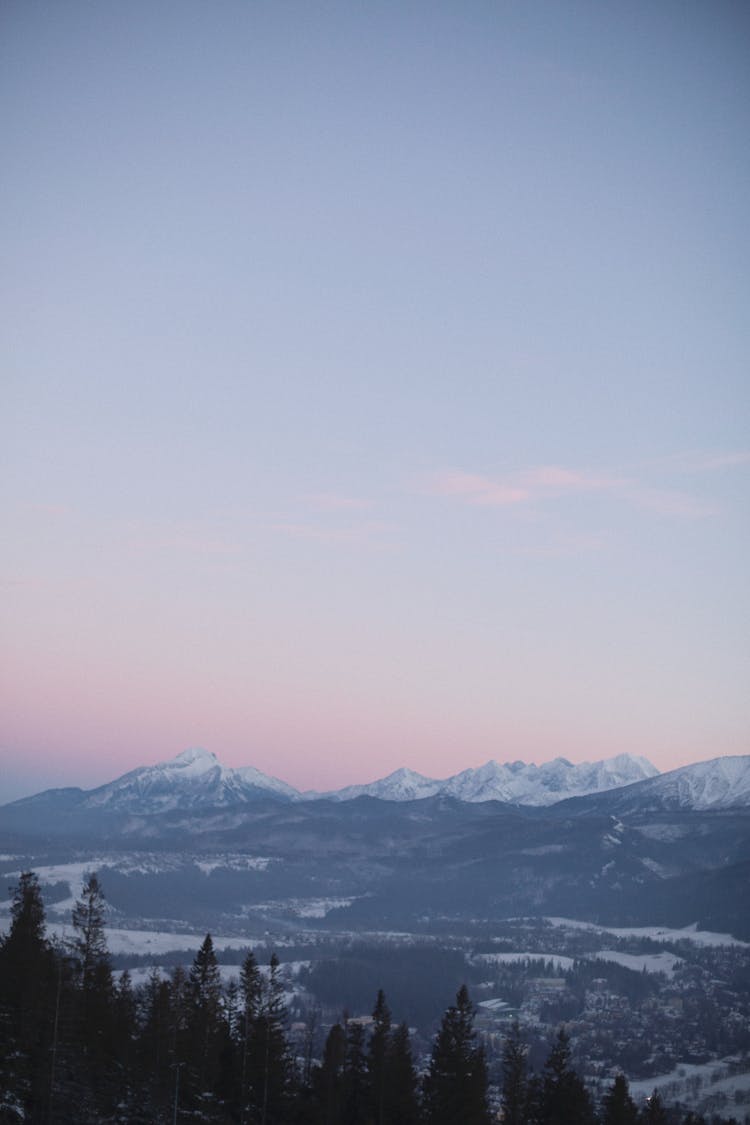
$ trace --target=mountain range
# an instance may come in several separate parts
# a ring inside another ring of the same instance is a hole
[[[303,925],[345,930],[452,932],[455,927],[492,926],[495,919],[545,914],[570,916],[613,925],[700,925],[750,938],[750,755],[719,758],[658,775],[646,761],[626,756],[578,767],[560,758],[544,766],[490,763],[439,782],[402,769],[380,781],[327,794],[305,794],[252,768],[228,769],[207,751],[191,750],[166,763],[137,769],[96,790],[54,789],[0,807],[0,883],[29,866],[41,872],[50,909],[69,910],[72,872],[98,869],[114,915],[136,928],[160,925],[162,919],[221,932],[291,932]]]
[[[444,780],[433,779],[403,767],[381,779],[328,792],[302,791],[251,766],[232,768],[222,765],[214,753],[195,747],[157,765],[136,768],[111,782],[91,790],[73,789],[51,790],[13,803],[5,808],[61,807],[114,813],[149,814],[236,806],[267,799],[285,802],[327,801],[344,802],[366,797],[395,802],[407,802],[436,797],[450,797],[462,802],[500,801],[507,804],[536,807],[550,806],[568,799],[618,791],[619,807],[710,809],[750,806],[750,756],[725,757],[687,766],[662,774],[645,758],[627,754],[592,763],[573,764],[561,756],[540,766],[517,761],[502,764],[492,760],[480,767],[466,769]]]

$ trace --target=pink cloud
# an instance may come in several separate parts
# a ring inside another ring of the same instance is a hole
[[[627,482],[619,478],[598,475],[552,465],[525,470],[515,474],[515,478],[523,482],[531,489],[562,491],[584,491],[620,488]]]
[[[713,503],[681,491],[650,486],[630,477],[591,472],[554,465],[540,465],[493,478],[460,470],[451,470],[435,474],[430,479],[430,490],[433,494],[454,499],[473,506],[505,506],[546,501],[577,494],[595,492],[617,496],[635,505],[669,517],[701,518],[717,514],[720,509]],[[700,461],[704,469],[745,463],[750,455],[737,453],[711,456]],[[694,469],[698,462],[692,462]]]
[[[528,489],[475,474],[455,470],[435,475],[432,479],[432,491],[439,495],[459,498],[470,504],[480,506],[499,506],[517,504],[530,499],[530,493]]]
[[[460,470],[452,470],[434,475],[431,479],[431,491],[437,495],[453,497],[475,506],[503,506],[519,504],[566,493],[620,489],[629,482],[623,479],[593,474],[554,465],[543,465],[493,478]]]

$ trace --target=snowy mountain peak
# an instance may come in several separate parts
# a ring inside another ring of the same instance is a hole
[[[641,758],[625,754],[611,760],[576,765],[561,756],[541,765],[516,761],[504,764],[491,760],[478,768],[465,770],[443,782],[443,791],[464,801],[484,801],[492,799],[526,805],[548,805],[568,797],[602,791],[653,776],[658,772],[652,764]]]
[[[433,796],[440,791],[441,783],[418,773],[406,767],[401,767],[384,778],[362,785],[352,785],[340,790],[323,793],[308,793],[304,796],[310,799],[325,798],[340,801],[352,800],[362,796],[369,796],[384,800],[407,801]]]
[[[623,794],[623,799],[636,800],[644,807],[674,808],[702,810],[746,807],[750,806],[750,755],[722,757],[681,767],[651,778],[634,792],[629,790]]]
[[[222,768],[215,754],[200,747],[186,749],[178,754],[175,758],[159,764],[157,768],[168,769],[178,769],[182,772],[182,776],[193,775],[198,775],[216,767]]]
[[[223,766],[214,753],[201,748],[189,748],[168,761],[136,769],[86,795],[85,806],[90,808],[105,807],[121,812],[150,813],[243,803],[264,796],[296,799],[300,795],[291,786],[252,767],[234,769]]]
[[[607,760],[574,764],[561,757],[541,765],[491,760],[439,781],[404,766],[373,782],[324,793],[299,791],[288,784],[251,766],[236,768],[224,767],[213,752],[192,747],[166,762],[135,769],[109,783],[89,791],[72,791],[80,808],[138,815],[239,805],[265,798],[286,801],[326,799],[343,802],[365,796],[398,803],[440,796],[473,803],[493,800],[525,806],[547,806],[569,798],[602,794],[615,807],[678,808],[702,810],[750,806],[750,756],[726,757],[679,768],[663,775],[645,758],[624,753]],[[33,802],[46,795],[24,799]]]

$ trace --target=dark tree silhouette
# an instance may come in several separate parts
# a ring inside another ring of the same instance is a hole
[[[637,1125],[638,1117],[637,1107],[630,1096],[628,1084],[625,1076],[621,1074],[616,1076],[612,1085],[603,1098],[602,1111],[602,1125]]]
[[[540,1125],[593,1125],[595,1118],[590,1097],[583,1083],[572,1066],[568,1036],[562,1028],[545,1063],[540,1092],[540,1103],[538,1114]]]
[[[390,1036],[386,1061],[386,1091],[384,1125],[417,1125],[421,1118],[418,1096],[417,1078],[410,1047],[408,1027],[403,1022]]]
[[[427,1125],[489,1125],[490,1119],[487,1097],[487,1069],[483,1050],[477,1043],[473,1026],[474,1012],[466,986],[462,985],[457,994],[455,1004],[447,1009],[433,1047],[429,1070],[424,1083],[424,1099]]]
[[[370,1107],[375,1125],[385,1125],[386,1089],[386,1070],[391,1032],[391,1014],[386,1001],[384,991],[379,989],[373,1011],[373,1025],[367,1055],[367,1067],[370,1091]]]
[[[519,1024],[515,1021],[504,1045],[502,1059],[502,1068],[503,1080],[501,1105],[504,1125],[526,1125],[530,1115],[530,1090],[527,1060],[527,1049],[522,1039]]]

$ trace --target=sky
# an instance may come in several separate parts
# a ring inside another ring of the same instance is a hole
[[[6,0],[0,8],[0,233],[3,249],[0,491],[3,511],[0,802],[55,785],[93,785],[199,745],[230,766],[251,765],[305,789],[368,781],[403,765],[437,777],[488,761],[599,760],[625,751],[645,755],[660,769],[750,750],[750,351],[750,11],[744,2],[300,2],[117,2]]]

